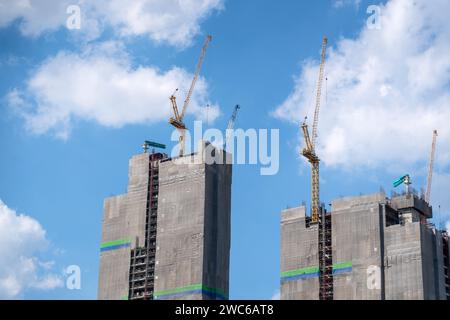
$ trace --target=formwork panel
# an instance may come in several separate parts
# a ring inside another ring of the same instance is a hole
[[[415,300],[424,299],[424,281],[422,271],[422,254],[420,230],[420,223],[417,222],[413,223],[408,223],[404,225],[397,225],[388,227],[385,232],[386,246],[385,270],[386,278],[386,299],[391,300]]]
[[[421,243],[423,255],[422,264],[422,268],[424,292],[424,299],[429,300],[436,300],[445,299],[445,276],[443,258],[442,236],[441,232],[431,228],[428,225],[420,224],[421,234],[420,232],[421,239]]]
[[[146,216],[148,192],[149,172],[149,167],[150,163],[149,154],[145,153],[133,156],[129,162],[129,180],[126,205],[128,231],[132,238],[133,248],[137,246],[143,246],[145,241],[145,232]]]
[[[319,297],[319,266],[318,243],[318,225],[311,226],[307,227],[305,211],[306,213],[306,207],[297,207],[299,208],[290,209],[283,211],[281,215],[281,273],[280,277],[281,287],[281,300],[317,300]]]
[[[424,200],[413,194],[396,195],[391,199],[387,198],[383,192],[372,194],[338,199],[332,202],[332,235],[333,299],[364,300],[380,299],[403,300],[446,299],[446,277],[448,261],[445,236],[426,220],[432,216],[432,209]],[[282,231],[281,255],[282,263],[282,272],[291,269],[296,265],[307,265],[311,250],[308,236],[312,230],[304,229],[304,209],[291,209],[283,212],[281,225]],[[300,299],[304,297],[298,291],[316,290],[316,283],[296,282],[287,283],[281,283],[282,299]],[[307,287],[302,286],[306,283]]]
[[[160,166],[160,184],[158,204],[158,230],[155,273],[155,299],[228,299],[230,236],[231,186],[231,166],[224,164],[206,164],[203,158],[204,144],[198,153],[193,155],[162,162]],[[220,156],[222,151],[216,150]]]
[[[155,298],[182,298],[181,293],[188,295],[189,291],[181,292],[182,288],[202,283],[203,273],[204,225],[205,181],[205,164],[191,165],[177,164],[168,160],[160,165],[160,184],[158,210],[158,232],[155,273]],[[202,299],[201,292],[189,296],[193,299]]]
[[[126,222],[126,195],[117,196],[105,199],[104,204],[104,214],[102,228],[102,238],[100,248],[100,265],[99,276],[98,299],[105,300],[115,300],[126,299],[128,295],[129,260],[131,243]]]
[[[382,249],[380,239],[380,222],[381,208],[379,203],[385,197],[381,194],[367,195],[369,196],[340,199],[332,202],[332,230],[334,294],[334,299],[339,300],[376,300],[381,298],[381,288],[368,282],[368,277],[372,270],[381,270]]]
[[[222,164],[224,165],[206,165],[206,187],[204,227],[205,241],[203,263],[203,284],[212,290],[204,292],[204,299],[228,299],[229,289],[229,272],[231,237],[231,185],[232,169],[231,165]]]

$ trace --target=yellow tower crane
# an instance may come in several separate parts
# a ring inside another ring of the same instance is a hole
[[[429,203],[430,199],[433,170],[435,153],[436,149],[436,143],[438,134],[437,130],[434,130],[433,133],[432,144],[429,161],[429,168],[427,182],[427,186],[425,198],[426,202]]]
[[[317,86],[316,102],[313,123],[312,135],[309,134],[308,127],[305,120],[301,127],[303,131],[305,142],[305,147],[302,151],[302,154],[311,164],[312,169],[311,174],[311,223],[319,223],[320,208],[319,185],[319,164],[320,160],[316,154],[315,149],[315,144],[317,136],[317,131],[321,99],[321,95],[324,72],[326,52],[326,48],[328,40],[325,36],[323,39],[321,55],[321,61],[319,71],[319,76]]]
[[[185,133],[186,127],[183,121],[185,114],[193,92],[194,88],[199,76],[204,59],[209,42],[212,40],[212,36],[208,35],[202,48],[201,54],[196,68],[192,82],[184,103],[181,114],[179,114],[175,95],[178,89],[171,95],[169,99],[170,99],[173,111],[173,117],[169,118],[169,123],[176,128],[179,132],[179,144],[180,148],[179,155],[182,156],[185,150]]]

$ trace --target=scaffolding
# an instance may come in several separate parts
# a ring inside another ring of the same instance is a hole
[[[318,240],[319,246],[318,250],[319,256],[319,300],[333,300],[333,275],[332,242],[332,217],[331,213],[327,213],[325,209],[324,210],[322,206],[321,210],[321,218],[319,221],[319,242]]]
[[[443,232],[442,238],[443,242],[443,247],[444,267],[444,272],[445,284],[444,282],[446,295],[447,300],[450,300],[450,260],[449,253],[450,255],[449,248],[449,237],[448,232]]]
[[[146,210],[145,243],[143,247],[137,247],[131,251],[129,281],[129,300],[152,300],[154,289],[154,275],[156,247],[157,221],[159,185],[159,164],[162,159],[167,158],[167,155],[160,153],[150,153],[147,201]]]

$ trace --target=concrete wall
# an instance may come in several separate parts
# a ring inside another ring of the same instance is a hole
[[[403,225],[394,225],[387,228],[385,233],[386,245],[386,266],[385,270],[386,280],[386,299],[391,300],[416,300],[424,299],[424,293],[422,265],[422,255],[420,223],[416,222]]]
[[[421,234],[422,254],[423,258],[422,265],[422,270],[424,282],[423,284],[424,288],[424,299],[431,300],[436,300],[445,299],[445,286],[444,269],[443,258],[442,235],[439,231],[430,228],[426,225],[421,225]]]
[[[386,246],[387,250],[386,263],[386,287],[387,299],[400,300],[434,300],[445,299],[445,287],[444,282],[442,246],[442,235],[438,232],[428,226],[417,222],[391,226],[386,229]]]
[[[149,175],[149,153],[144,153],[133,156],[129,161],[129,165],[127,201],[126,200],[127,205],[126,209],[127,215],[127,226],[129,234],[132,239],[132,247],[141,246],[145,246],[145,235],[146,213],[148,191]]]
[[[208,293],[204,294],[204,299],[217,298],[228,298],[229,292],[229,272],[231,237],[231,187],[232,169],[231,165],[206,165],[206,188],[204,229],[205,241],[203,263],[203,283],[209,288],[215,288],[220,291],[219,296],[212,296]]]
[[[306,227],[305,207],[299,207],[282,211],[281,216],[281,273],[280,277],[281,285],[281,300],[317,300],[319,297],[319,283],[318,270],[319,266],[318,253],[318,225]]]
[[[426,202],[416,197],[403,195],[388,200],[383,192],[373,194],[339,199],[332,202],[333,287],[335,300],[377,300],[381,299],[400,300],[445,299],[444,264],[443,260],[442,235],[426,223],[424,216],[432,218],[432,211]],[[317,258],[317,230],[305,228],[305,207],[283,210],[281,224],[281,269],[282,273],[281,292],[281,299],[318,299],[318,278],[296,279],[292,270],[313,265]],[[402,219],[402,214],[414,218],[412,219]]]
[[[382,293],[381,283],[376,284],[376,273],[382,271],[382,259],[383,249],[380,234],[380,227],[383,223],[382,210],[381,204],[386,199],[384,193],[339,199],[332,202],[332,231],[334,300],[378,300],[382,298]]]
[[[166,291],[179,290],[186,287],[202,283],[204,225],[205,182],[205,165],[187,165],[177,164],[171,160],[160,165],[160,184],[158,204],[157,244],[155,274],[155,297],[160,299],[158,292],[162,296]],[[180,298],[191,299],[202,299],[201,292],[181,296]]]
[[[436,294],[437,295],[436,299],[443,300],[447,299],[446,293],[445,278],[445,271],[446,273],[443,251],[444,251],[443,242],[443,234],[439,231],[434,231],[434,242],[436,246],[435,256],[436,256],[435,272]]]
[[[146,153],[133,156],[129,161],[129,181],[127,194],[105,199],[104,206],[104,216],[102,226],[102,244],[107,246],[101,249],[99,277],[98,298],[111,300],[124,299],[128,298],[130,260],[131,250],[138,245],[144,245],[145,239],[145,226],[149,169],[149,154]]]
[[[447,245],[448,250],[446,250],[446,254],[445,252],[446,257],[444,257],[444,271],[446,274],[445,279],[446,283],[444,284],[444,288],[446,292],[446,296],[447,300],[450,300],[450,278],[449,280],[450,273],[449,275],[450,269],[450,263],[449,259],[450,255],[450,246],[448,246],[448,240],[449,242],[448,235],[445,235],[444,239],[443,240],[443,246],[445,242]],[[447,232],[450,231],[450,230],[447,230]]]
[[[223,299],[228,297],[230,233],[231,185],[231,165],[207,165],[204,161],[203,146],[197,154],[162,162],[160,166],[160,184],[158,206],[158,228],[155,275],[155,298],[160,299]]]
[[[426,201],[416,196],[412,196],[411,194],[400,195],[392,198],[391,205],[394,209],[401,210],[409,210],[413,209],[413,211],[419,212],[427,218],[432,218],[432,209]]]
[[[126,226],[126,199],[126,195],[117,196],[105,199],[104,204],[104,213],[102,227],[102,236],[101,243],[105,247],[101,248],[100,257],[99,281],[98,292],[98,299],[105,300],[118,300],[128,297],[129,263],[130,257],[130,235]],[[122,243],[115,244],[111,242],[123,239]]]
[[[155,273],[155,298],[178,299],[228,299],[230,237],[231,183],[232,170],[231,165],[221,164],[210,165],[205,162],[206,151],[214,151],[216,157],[225,157],[224,153],[201,141],[198,153],[179,158],[165,160],[160,162]],[[102,247],[100,257],[100,271],[98,295],[99,299],[123,299],[128,297],[130,258],[131,249],[145,245],[145,231],[149,175],[149,153],[132,156],[129,162],[129,181],[127,194],[106,199],[104,206],[104,216],[102,228]]]

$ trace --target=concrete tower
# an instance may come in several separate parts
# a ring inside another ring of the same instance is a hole
[[[171,159],[163,154],[145,153],[134,156],[130,159],[128,193],[105,199],[101,248],[98,299],[228,299],[230,239],[231,185],[232,167],[225,161],[227,154],[202,141],[199,145],[198,152],[193,154]],[[211,162],[211,154],[216,162]]]
[[[331,220],[332,271],[331,288],[333,299],[362,300],[401,299],[445,299],[449,298],[448,281],[449,260],[448,237],[437,230],[426,221],[432,217],[432,208],[421,198],[413,194],[396,195],[390,199],[383,193],[338,199],[332,202],[332,212],[326,216]],[[304,206],[283,211],[281,221],[281,299],[319,299],[319,278],[318,229],[317,225],[310,225]]]

